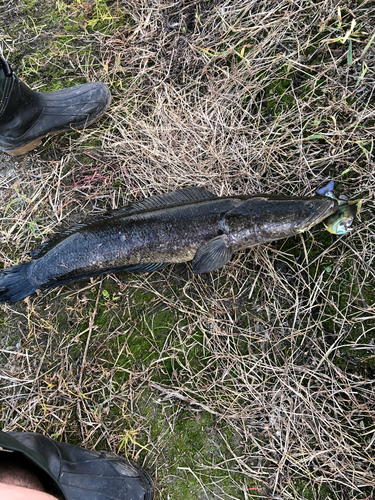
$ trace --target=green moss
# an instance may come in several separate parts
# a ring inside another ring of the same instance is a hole
[[[132,403],[129,398],[129,388],[134,377],[151,377],[152,382],[168,388],[171,378],[177,378],[179,384],[184,385],[186,368],[198,372],[204,365],[203,334],[198,330],[189,331],[189,340],[182,345],[174,330],[176,323],[183,328],[188,325],[185,316],[178,311],[169,309],[159,300],[158,295],[135,287],[128,287],[125,294],[119,295],[119,288],[108,279],[104,281],[100,290],[98,285],[88,290],[83,290],[77,294],[70,294],[67,286],[68,300],[63,299],[64,308],[60,309],[57,323],[65,336],[64,341],[69,347],[69,356],[81,371],[82,355],[87,339],[91,316],[96,312],[86,360],[93,367],[96,360],[100,360],[100,371],[96,376],[103,381],[103,392],[106,385],[106,372],[113,372],[110,389],[113,402],[117,397],[121,404],[108,404],[101,393],[85,395],[85,375],[81,389],[86,410],[100,422],[103,414],[116,424],[117,434],[121,440],[121,452],[131,456],[135,445],[141,452],[141,457],[145,457],[154,444],[158,455],[158,484],[161,489],[161,497],[185,498],[191,500],[198,498],[204,489],[213,490],[220,498],[221,492],[239,499],[242,493],[239,487],[245,481],[241,473],[220,465],[224,460],[232,458],[225,441],[235,450],[240,447],[239,438],[223,421],[217,421],[215,416],[189,407],[188,403],[172,397],[162,400],[167,394],[154,391],[147,387],[138,395],[136,404],[144,422],[150,422],[149,433],[145,424],[141,431],[136,417],[132,415]],[[113,338],[108,338],[108,334],[125,323],[130,329]],[[69,442],[79,444],[79,437],[69,434]],[[91,438],[100,439],[101,431],[97,430]],[[75,412],[70,428],[74,427]],[[57,306],[59,298],[55,296],[54,301]],[[168,298],[168,293],[163,289],[163,295]],[[104,443],[97,448],[107,448]],[[91,371],[89,377],[94,376],[95,371]],[[79,389],[71,387],[73,393]],[[70,285],[73,289],[79,285]]]
[[[294,482],[294,486],[296,491],[306,500],[331,499],[336,499],[337,497],[335,493],[331,491],[329,487],[325,485],[315,486],[315,487],[310,484],[306,485],[303,481],[298,480]]]
[[[104,0],[89,0],[57,1],[47,0],[41,3],[35,0],[28,0],[21,5],[19,24],[14,26],[14,32],[22,32],[25,39],[22,48],[22,53],[13,52],[11,63],[18,73],[32,88],[34,84],[42,91],[52,91],[86,82],[79,65],[81,60],[90,63],[87,72],[106,75],[105,63],[101,61],[99,43],[91,40],[89,47],[86,40],[91,33],[97,33],[103,36],[114,32],[125,24],[132,23],[130,16],[126,15],[121,9]]]
[[[294,97],[289,93],[290,85],[290,79],[280,78],[276,79],[266,86],[265,90],[265,94],[268,112],[273,116],[276,116],[280,114],[284,111],[289,109],[293,106],[294,102]]]
[[[219,433],[224,433],[235,450],[239,442],[230,429],[217,423],[215,417],[207,413],[199,413],[195,416],[190,410],[182,410],[173,405],[163,409],[162,405],[155,406],[153,402],[146,404],[144,415],[153,421],[151,436],[152,441],[163,435],[159,459],[162,464],[159,468],[159,483],[163,485],[161,497],[185,498],[189,500],[194,500],[203,494],[202,486],[209,491],[213,489],[216,493],[223,491],[228,495],[232,494],[236,499],[241,493],[236,485],[244,483],[243,475],[234,470],[228,473],[227,468],[211,467],[215,463],[219,464],[223,460],[231,456]],[[143,395],[145,401],[151,401],[147,393]]]
[[[109,324],[111,320],[111,329],[116,328],[118,322],[129,322],[134,325],[133,331],[121,336],[113,343],[107,341],[109,352],[113,352],[118,349],[120,345],[127,345],[123,355],[118,358],[117,365],[124,370],[119,371],[116,380],[120,385],[129,378],[127,373],[132,370],[147,369],[166,349],[167,344],[169,348],[163,357],[163,368],[159,373],[158,383],[168,382],[172,376],[183,372],[183,366],[196,363],[202,356],[202,352],[199,346],[201,342],[201,335],[199,331],[195,332],[191,339],[194,345],[186,350],[179,349],[178,341],[173,334],[174,326],[178,323],[180,328],[186,325],[186,320],[178,311],[166,309],[163,305],[159,304],[154,294],[137,289],[129,295],[129,307],[125,314],[121,310],[121,305],[116,303],[116,291],[106,285],[106,294],[108,298],[100,302],[96,322],[100,327],[101,331],[109,330]],[[151,313],[145,313],[146,307],[155,302]],[[118,319],[113,320],[114,310],[118,311]],[[113,362],[109,357],[108,362]]]

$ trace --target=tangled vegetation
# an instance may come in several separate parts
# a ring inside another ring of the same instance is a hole
[[[205,187],[218,195],[269,193],[288,195],[310,195],[332,178],[339,193],[365,201],[351,232],[338,238],[319,226],[307,233],[238,254],[225,268],[208,275],[194,276],[189,264],[174,265],[149,275],[120,274],[103,277],[38,294],[16,304],[0,307],[0,354],[1,420],[4,430],[34,431],[93,449],[110,449],[138,461],[155,479],[156,499],[369,499],[374,497],[375,393],[374,236],[375,8],[374,1],[306,0],[299,1],[183,0],[166,3],[155,0],[6,0],[0,6],[1,21],[0,44],[3,55],[34,90],[49,91],[97,79],[109,84],[114,99],[107,113],[94,127],[47,138],[39,149],[15,160],[0,152],[1,259],[5,267],[27,260],[29,252],[65,225],[143,197],[192,185]]]

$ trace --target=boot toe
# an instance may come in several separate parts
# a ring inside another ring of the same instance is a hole
[[[53,121],[53,128],[68,129],[72,128],[81,129],[97,120],[105,111],[109,106],[111,99],[111,94],[109,89],[104,83],[98,82],[92,82],[44,94],[45,99],[45,103],[43,115],[45,126],[47,126],[48,121]]]

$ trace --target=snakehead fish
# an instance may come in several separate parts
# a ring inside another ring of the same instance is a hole
[[[288,237],[309,229],[337,210],[337,201],[324,196],[294,198],[266,195],[218,197],[201,188],[193,187],[144,199],[62,231],[30,254],[33,260],[0,271],[0,302],[15,302],[33,293],[38,289],[52,288],[68,283],[110,272],[128,271],[135,272],[151,272],[162,268],[170,263],[179,263],[192,260],[193,272],[197,274],[210,272],[223,266],[230,260],[234,252],[257,245]]]

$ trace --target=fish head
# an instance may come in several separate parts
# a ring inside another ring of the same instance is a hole
[[[293,232],[297,233],[306,231],[321,222],[329,216],[336,212],[338,205],[337,200],[324,196],[316,196],[312,197],[291,198],[271,197],[263,205],[258,208],[259,220],[268,223],[277,230],[281,230],[285,229],[286,232]]]
[[[289,237],[308,230],[313,226],[319,223],[336,211],[338,207],[338,201],[324,196],[318,196],[306,198],[288,198],[277,196],[262,196],[243,198],[237,207],[226,215],[224,227],[227,233],[230,233],[236,248],[241,248]]]
[[[296,226],[300,229],[297,231],[302,232],[308,230],[336,212],[338,208],[338,203],[336,199],[325,196],[316,196],[309,198],[302,199],[299,201],[300,209],[296,205],[295,214],[295,220]]]
[[[357,213],[357,207],[355,204],[351,204],[345,203],[346,204],[341,204],[336,212],[327,218],[324,222],[325,227],[331,234],[342,235],[348,232],[350,227],[354,220]]]

